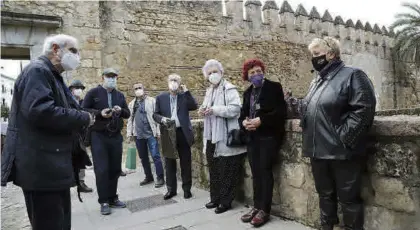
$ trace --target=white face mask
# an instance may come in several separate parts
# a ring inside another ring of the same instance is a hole
[[[172,91],[176,91],[178,89],[179,85],[179,84],[178,82],[170,81],[168,84],[168,88]]]
[[[76,54],[66,51],[61,50],[62,54],[61,59],[61,66],[62,66],[64,70],[68,71],[75,70],[80,64],[80,56]]]
[[[82,95],[83,90],[81,89],[74,89],[73,91],[73,95],[79,97]]]
[[[214,85],[215,85],[219,84],[222,78],[221,74],[219,73],[212,73],[209,77],[209,79],[208,77],[210,83]]]
[[[135,95],[138,97],[140,97],[144,95],[144,90],[143,89],[139,89],[135,91]]]
[[[105,77],[104,80],[104,87],[111,89],[117,88],[116,87],[117,83],[117,79],[115,77],[113,78],[109,78]]]

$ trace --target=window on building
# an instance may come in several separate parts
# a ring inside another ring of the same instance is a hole
[[[3,84],[2,86],[2,93],[5,93],[6,92],[6,88]]]
[[[5,99],[6,98],[2,98],[2,105],[5,105],[6,104]]]
[[[13,89],[11,89],[10,92],[11,95],[13,95]]]

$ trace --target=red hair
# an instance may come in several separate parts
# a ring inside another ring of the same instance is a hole
[[[246,81],[248,81],[248,71],[253,68],[257,66],[261,67],[261,71],[262,70],[264,74],[265,72],[265,66],[263,62],[261,60],[257,59],[250,59],[244,62],[246,63],[243,64],[242,73],[242,79]]]

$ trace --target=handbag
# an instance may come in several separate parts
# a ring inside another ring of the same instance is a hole
[[[225,118],[225,121],[227,133],[227,141],[226,145],[229,147],[241,147],[245,145],[246,143],[245,133],[243,130],[239,129],[234,129],[229,131],[228,124],[228,120],[229,119]],[[224,98],[224,103],[226,107],[227,105],[226,101],[225,88],[223,88]]]

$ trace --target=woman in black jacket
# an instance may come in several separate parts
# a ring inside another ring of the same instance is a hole
[[[361,180],[364,163],[363,159],[366,149],[366,137],[374,119],[376,100],[373,86],[366,74],[361,70],[344,65],[340,57],[340,45],[336,39],[329,37],[321,39],[314,39],[308,47],[313,57],[312,62],[314,69],[318,71],[318,75],[311,85],[309,92],[304,100],[303,117],[301,123],[303,131],[303,154],[311,159],[312,171],[315,182],[315,186],[319,196],[322,230],[332,230],[335,224],[338,224],[337,209],[337,195],[342,207],[345,229],[363,230],[363,203],[360,196],[361,190]]]
[[[243,93],[243,104],[239,121],[241,129],[245,132],[248,140],[247,149],[249,161],[253,177],[254,203],[254,208],[240,218],[244,222],[248,222],[257,227],[264,225],[269,219],[271,208],[272,197],[274,180],[272,170],[275,158],[279,154],[280,144],[284,135],[284,127],[286,116],[286,104],[281,84],[264,78],[265,66],[262,61],[256,59],[252,59],[245,62],[243,66],[243,79],[253,84]]]

